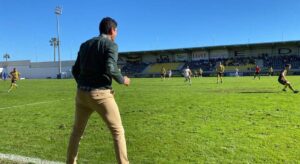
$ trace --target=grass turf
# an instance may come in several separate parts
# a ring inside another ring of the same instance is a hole
[[[191,86],[183,82],[183,78],[175,78],[163,81],[159,79],[132,79],[132,84],[129,88],[117,84],[113,86],[116,92],[115,98],[119,106],[126,134],[129,159],[131,163],[262,163],[297,163],[300,159],[300,94],[294,94],[290,91],[282,92],[282,87],[277,81],[276,77],[264,77],[254,80],[250,77],[224,77],[224,84],[216,84],[216,78],[193,78]],[[66,149],[73,121],[74,109],[75,84],[73,80],[20,80],[18,89],[8,93],[9,81],[0,81],[0,94],[1,98],[0,109],[0,153],[21,155],[55,161],[65,161]],[[115,163],[113,145],[110,133],[98,115],[94,113],[90,119],[79,149],[79,163]],[[300,77],[292,76],[287,78],[300,90]]]

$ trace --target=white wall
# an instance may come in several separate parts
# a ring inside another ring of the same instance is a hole
[[[11,72],[15,67],[21,74],[21,77],[32,79],[51,78],[56,78],[58,73],[59,73],[58,62],[35,62],[31,63],[30,61],[10,61],[6,62],[0,62],[0,67],[8,68],[7,69],[7,73]],[[66,73],[62,76],[64,77],[71,77],[71,69],[74,64],[75,61],[63,61],[62,60],[61,65],[62,63],[61,72]]]

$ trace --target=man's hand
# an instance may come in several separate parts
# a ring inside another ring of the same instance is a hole
[[[129,78],[126,76],[124,76],[124,84],[125,86],[129,86],[130,84],[130,78]]]

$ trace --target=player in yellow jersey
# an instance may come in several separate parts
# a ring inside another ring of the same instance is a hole
[[[163,66],[161,69],[161,73],[160,71],[161,75],[161,80],[165,80],[166,74],[166,70]]]
[[[21,76],[20,72],[17,71],[16,68],[15,69],[14,67],[12,72],[10,72],[11,81],[11,85],[9,90],[7,91],[10,92],[13,88],[17,88],[17,83],[16,85],[17,80],[21,79],[20,78],[20,74]]]
[[[224,65],[222,65],[221,61],[217,67],[216,66],[217,78],[217,83],[219,83],[219,78],[221,82],[222,84],[223,82],[223,81],[222,77],[224,73],[225,69]]]

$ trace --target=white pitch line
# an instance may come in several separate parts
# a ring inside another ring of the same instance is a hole
[[[43,164],[63,164],[63,162],[51,161],[49,161],[37,158],[34,158],[22,156],[10,154],[4,154],[0,153],[0,159],[4,159],[16,162],[26,163]]]
[[[42,104],[53,103],[54,102],[66,100],[67,99],[58,99],[60,100],[47,101],[32,103],[30,103],[21,105],[17,105],[13,106],[5,107],[0,108],[0,111],[2,109],[17,108],[17,107],[30,106]]]

